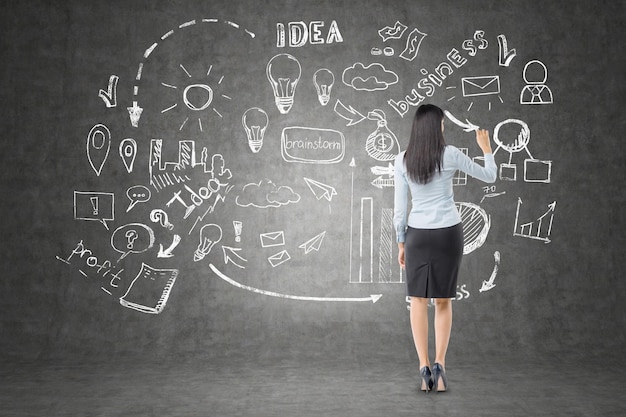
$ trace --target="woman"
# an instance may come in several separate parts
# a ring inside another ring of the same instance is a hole
[[[484,167],[475,163],[456,147],[445,144],[443,133],[444,113],[439,107],[427,104],[419,106],[414,116],[410,140],[406,150],[397,155],[395,162],[395,199],[394,222],[399,250],[399,265],[406,270],[407,292],[410,297],[410,320],[413,337],[419,360],[421,390],[447,391],[448,385],[445,370],[445,361],[452,323],[452,299],[456,294],[457,277],[463,252],[463,234],[461,220],[453,199],[453,176],[458,169],[489,184],[496,180],[497,169],[491,150],[488,130],[476,129],[476,140],[484,155]],[[435,298],[435,362],[431,370],[428,352],[428,303],[430,298]],[[407,207],[409,192],[411,197],[411,208],[407,218]]]

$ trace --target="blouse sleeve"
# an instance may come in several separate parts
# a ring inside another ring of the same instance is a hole
[[[456,148],[455,149],[456,162],[459,169],[475,178],[488,183],[492,183],[496,181],[497,175],[497,168],[493,154],[489,153],[484,154],[484,166],[480,165]]]
[[[407,224],[407,216],[408,198],[409,186],[405,176],[403,173],[404,159],[404,153],[400,153],[395,159],[394,170],[394,216],[393,220],[396,233],[397,242],[400,243],[405,241],[406,228]]]

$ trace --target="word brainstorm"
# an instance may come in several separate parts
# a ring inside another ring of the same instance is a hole
[[[276,45],[280,48],[287,46],[292,47],[301,47],[308,43],[313,44],[324,44],[339,43],[343,42],[343,38],[339,30],[337,23],[333,19],[328,28],[326,37],[323,36],[323,30],[326,24],[322,21],[311,21],[308,25],[304,22],[291,22],[287,24],[287,29],[283,23],[277,23],[277,40]]]

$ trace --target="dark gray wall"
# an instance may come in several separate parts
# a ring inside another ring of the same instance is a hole
[[[394,204],[385,158],[406,147],[413,106],[403,118],[393,105],[415,90],[426,95],[425,74],[433,74],[454,48],[466,62],[431,90],[425,101],[442,106],[457,118],[490,129],[501,175],[491,189],[471,178],[455,187],[456,200],[463,203],[468,251],[459,280],[451,354],[462,357],[507,351],[531,353],[604,352],[623,345],[623,203],[624,60],[620,49],[624,11],[623,2],[381,1],[342,2],[236,1],[191,1],[71,2],[16,2],[2,8],[2,101],[2,282],[0,320],[2,352],[9,357],[79,357],[136,354],[149,358],[236,353],[271,356],[413,355],[406,304],[387,215]],[[292,54],[302,67],[293,105],[284,115],[279,111],[265,71],[271,58],[279,54]],[[278,46],[277,24],[320,22],[321,43]],[[262,107],[269,122],[261,149],[253,153],[241,122],[245,111]],[[446,141],[478,156],[473,134],[446,120]],[[328,105],[321,106],[313,82],[315,71],[328,68],[336,77]],[[397,140],[368,141],[378,124],[361,116],[382,109]],[[210,239],[221,238],[202,260],[193,261],[203,225]],[[324,141],[338,149],[285,149],[280,137],[294,144]],[[399,22],[407,27],[401,38],[384,41],[378,31]],[[414,28],[425,34],[416,56],[403,51]],[[361,83],[348,68],[357,64],[382,64],[387,72],[363,71]],[[120,157],[120,144],[137,143],[134,164]],[[148,189],[151,199],[129,208],[128,194]],[[498,36],[504,34],[512,60],[501,66]],[[526,87],[542,88],[541,104],[527,104]],[[98,97],[113,75],[116,100]],[[152,210],[163,210],[173,229],[151,219]],[[134,128],[128,108],[144,109]],[[176,234],[181,240],[168,257],[158,253],[173,244]],[[372,55],[372,48],[393,48],[393,55]],[[179,152],[181,140],[195,145],[195,160],[188,147]],[[185,219],[185,207],[176,194],[194,211]],[[384,187],[371,185],[380,174]],[[354,124],[343,118],[354,110]],[[242,222],[240,236],[232,221]],[[193,197],[186,187],[205,196]],[[543,85],[542,63],[548,71]]]

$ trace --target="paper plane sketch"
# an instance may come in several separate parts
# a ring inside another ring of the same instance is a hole
[[[326,231],[324,231],[311,239],[300,245],[299,248],[304,249],[305,253],[305,255],[310,253],[312,251],[319,251],[320,248],[323,240],[325,236]]]
[[[100,176],[103,166],[107,159],[109,154],[111,143],[111,133],[107,126],[103,124],[96,124],[91,129],[88,136],[86,146],[87,157],[90,164],[97,176]]]
[[[304,179],[312,193],[314,194],[318,201],[324,198],[330,202],[333,196],[337,194],[335,188],[331,186],[309,178],[304,177]]]

